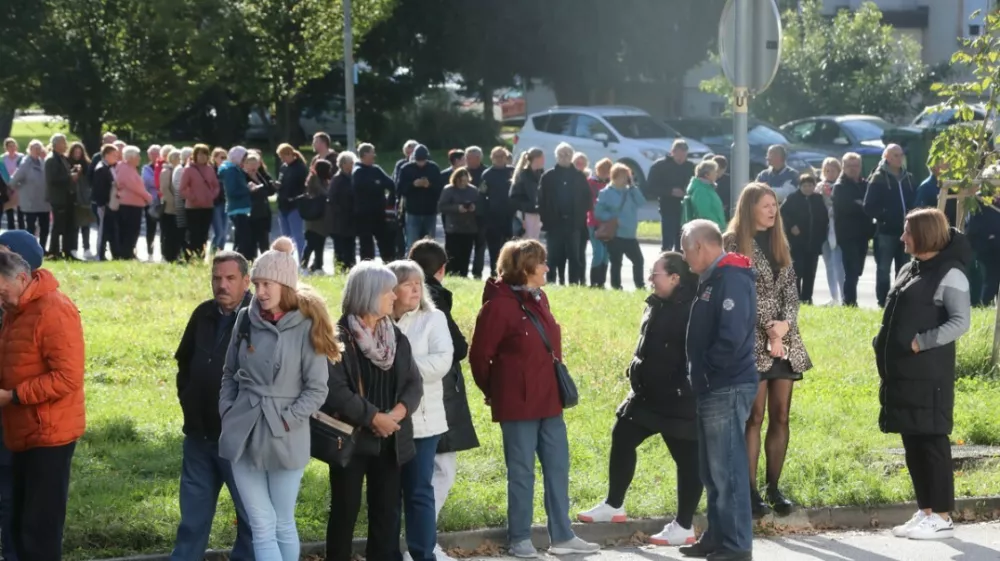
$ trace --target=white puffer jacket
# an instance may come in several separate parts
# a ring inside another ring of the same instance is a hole
[[[448,428],[443,398],[444,394],[442,380],[451,368],[453,359],[453,346],[445,314],[438,309],[426,310],[419,309],[403,315],[397,322],[398,327],[410,342],[414,360],[423,379],[424,395],[418,408],[412,415],[414,438],[425,438],[446,433]]]

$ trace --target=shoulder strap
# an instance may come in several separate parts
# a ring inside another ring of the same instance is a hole
[[[239,322],[237,336],[239,341],[246,341],[248,348],[251,347],[251,323],[249,315],[249,308],[245,308],[240,311]]]
[[[553,348],[548,340],[546,332],[539,320],[524,304],[519,302],[519,304],[522,310],[526,315],[539,333],[546,348],[550,355],[555,359]]]

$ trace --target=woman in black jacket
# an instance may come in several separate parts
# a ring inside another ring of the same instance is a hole
[[[624,522],[627,516],[623,504],[636,467],[636,449],[651,436],[659,434],[666,444],[677,466],[677,486],[678,510],[676,518],[659,533],[650,538],[651,543],[659,545],[684,545],[696,542],[692,522],[703,488],[700,478],[696,424],[696,401],[688,379],[685,348],[686,331],[691,305],[697,292],[698,276],[691,271],[680,253],[664,252],[655,263],[650,277],[653,287],[640,326],[640,334],[635,354],[628,369],[632,390],[617,411],[617,420],[612,433],[609,472],[609,491],[605,502],[577,516],[583,522]]]
[[[881,328],[874,342],[878,373],[881,379],[879,426],[883,433],[900,433],[919,509],[908,522],[892,529],[894,536],[923,540],[950,538],[955,534],[950,514],[954,509],[954,480],[949,435],[953,429],[956,341],[969,329],[971,316],[969,283],[964,271],[972,262],[972,251],[968,239],[956,230],[950,230],[945,214],[937,209],[917,209],[907,215],[901,240],[913,260],[903,267],[888,295]]]
[[[532,148],[522,153],[513,173],[509,197],[509,203],[514,210],[520,213],[523,233],[522,238],[540,240],[541,222],[537,202],[537,196],[540,180],[544,171],[545,161],[544,152],[539,148]],[[514,232],[516,236],[519,232]]]
[[[336,267],[348,270],[355,266],[356,258],[355,200],[352,182],[352,175],[357,159],[355,153],[348,151],[344,151],[337,156],[337,164],[338,170],[333,179],[328,193],[326,217],[329,222],[329,231],[333,241]]]
[[[394,324],[390,316],[395,298],[396,275],[386,267],[372,262],[363,262],[350,271],[345,285],[338,334],[344,347],[343,360],[329,367],[329,393],[322,412],[357,427],[362,427],[348,466],[330,465],[329,475],[331,499],[326,539],[326,561],[351,561],[355,525],[361,504],[363,483],[367,480],[368,534],[366,557],[369,561],[394,561],[399,555],[400,534],[399,507],[401,492],[401,466],[415,456],[411,415],[417,408],[423,396],[422,378],[413,359],[410,343]]]
[[[817,183],[816,178],[804,173],[799,180],[799,189],[787,197],[781,208],[781,214],[790,249],[797,282],[798,299],[802,303],[811,305],[819,258],[822,253],[823,244],[828,238],[829,216],[822,194],[816,191]]]
[[[260,153],[255,150],[250,150],[242,164],[247,177],[247,182],[251,189],[251,202],[250,229],[254,242],[252,249],[254,260],[257,253],[265,253],[270,247],[270,238],[272,219],[269,198],[276,193],[274,182],[266,170],[266,166]]]
[[[306,183],[309,173],[304,157],[289,144],[281,144],[276,152],[282,163],[279,169],[278,176],[275,187],[278,195],[279,223],[282,235],[292,238],[295,243],[297,254],[301,258],[305,250],[305,225],[297,207],[297,199],[305,193]]]
[[[863,204],[867,189],[867,182],[862,176],[862,160],[860,155],[852,152],[844,155],[842,164],[843,172],[832,189],[834,225],[837,244],[841,249],[845,276],[843,293],[844,305],[857,307],[857,286],[864,269],[869,243],[873,236],[875,229],[873,220],[864,212]]]

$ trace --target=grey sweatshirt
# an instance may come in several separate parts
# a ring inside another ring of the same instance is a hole
[[[955,341],[970,329],[971,319],[970,286],[966,276],[960,269],[951,269],[942,279],[934,295],[934,301],[937,306],[942,306],[946,310],[948,317],[947,321],[939,327],[918,334],[915,339],[921,351],[927,350],[946,345]]]

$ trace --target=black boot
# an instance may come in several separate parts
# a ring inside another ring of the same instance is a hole
[[[752,515],[755,520],[763,517],[771,513],[771,509],[768,505],[762,498],[759,492],[755,488],[751,490],[751,499]]]
[[[794,503],[783,495],[776,485],[769,485],[766,491],[767,502],[771,505],[774,511],[781,516],[785,516],[791,513],[794,507]]]
[[[679,551],[683,556],[693,558],[706,558],[718,549],[716,546],[708,544],[702,541],[699,541],[692,545],[679,547]]]

